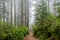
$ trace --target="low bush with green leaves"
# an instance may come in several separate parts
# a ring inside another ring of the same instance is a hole
[[[25,36],[29,33],[28,30],[28,28],[26,27],[16,27],[9,24],[0,22],[0,40],[23,40]]]
[[[37,25],[35,24],[33,28],[34,36],[40,39],[41,40],[60,40],[60,19],[52,15],[51,17],[51,14],[46,22],[44,22],[44,25],[39,24],[41,25]]]

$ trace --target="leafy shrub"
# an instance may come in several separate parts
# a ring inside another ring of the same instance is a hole
[[[60,40],[60,19],[52,15],[50,15],[48,19],[46,19],[48,20],[44,22],[44,25],[39,24],[41,25],[37,25],[35,24],[33,28],[34,36],[40,39],[41,40]]]
[[[16,27],[9,24],[0,22],[0,40],[23,40],[23,39],[28,33],[28,28],[26,27]]]

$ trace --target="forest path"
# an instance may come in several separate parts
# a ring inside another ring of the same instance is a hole
[[[39,40],[33,36],[33,32],[30,32],[29,35],[28,35],[23,39],[26,40]]]

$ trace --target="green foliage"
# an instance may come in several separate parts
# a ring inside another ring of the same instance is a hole
[[[40,39],[41,40],[47,40],[47,39],[51,40],[55,39],[53,40],[59,40],[60,38],[60,19],[58,19],[54,16],[52,16],[50,15],[48,19],[47,20],[46,22],[45,20],[43,27],[40,25],[34,25],[33,30],[35,38],[36,37]]]
[[[58,15],[59,18],[60,16],[60,2],[56,3],[54,5],[56,8]]]
[[[34,36],[40,39],[40,40],[60,40],[60,18],[59,15],[58,16],[55,16],[54,14],[51,14],[52,13],[46,12],[47,9],[43,8],[46,7],[46,3],[42,2],[42,4],[44,4],[44,5],[39,6],[36,8],[36,15],[35,16],[36,19],[35,20],[36,22],[35,22],[35,25],[33,27]],[[60,14],[60,8],[57,9],[58,12],[58,14]],[[42,9],[43,11],[41,11]],[[43,0],[44,1],[44,0]],[[41,3],[40,3],[41,4]],[[39,4],[38,4],[39,5]],[[37,9],[38,8],[38,9]]]
[[[0,22],[0,40],[23,40],[26,35],[28,34],[28,28],[26,27],[16,27],[9,24]]]

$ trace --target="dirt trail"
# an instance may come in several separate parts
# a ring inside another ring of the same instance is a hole
[[[30,32],[29,35],[28,35],[23,39],[26,40],[39,40],[33,36],[33,32]]]

